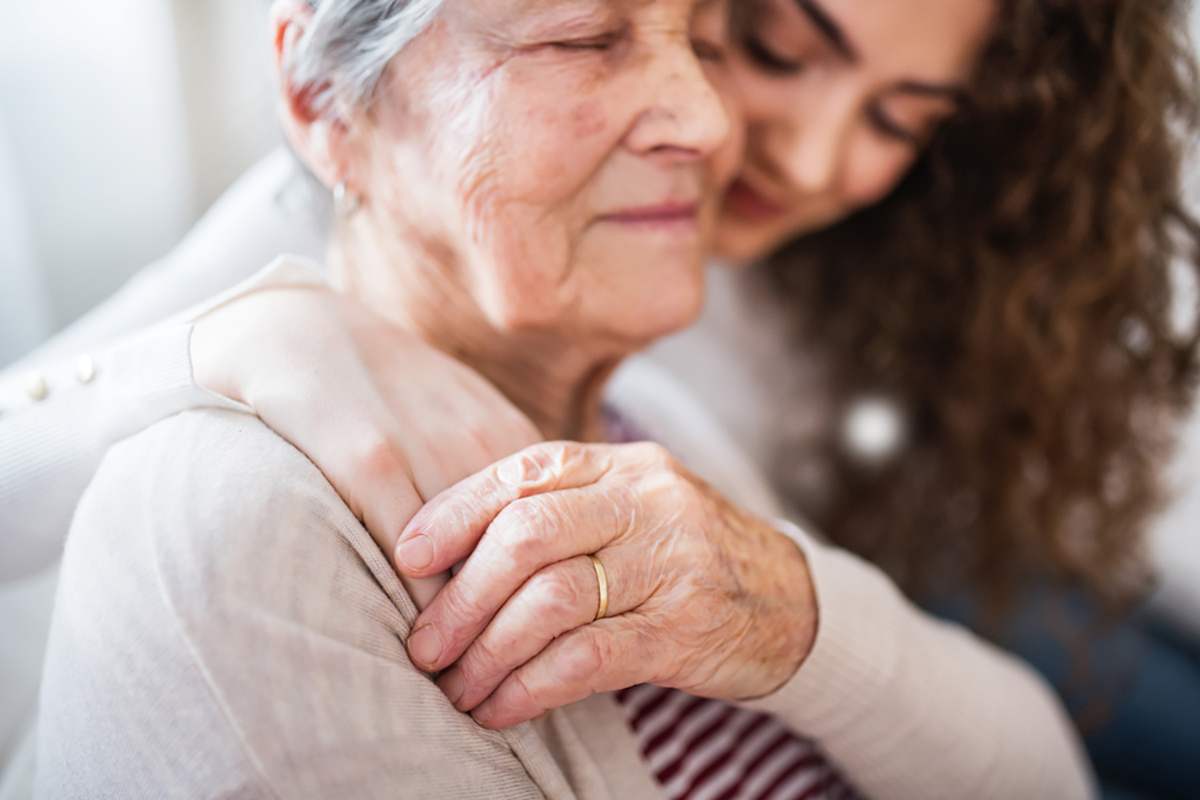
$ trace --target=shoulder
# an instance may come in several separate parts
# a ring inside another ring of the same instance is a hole
[[[129,524],[178,527],[189,531],[207,530],[229,534],[232,528],[260,525],[287,505],[290,517],[312,523],[321,518],[337,521],[344,506],[318,469],[306,457],[250,414],[214,409],[198,409],[174,415],[113,446],[103,460],[81,503],[80,517],[95,513],[123,516]]]
[[[517,794],[530,795],[528,777],[499,734],[483,731],[448,705],[437,687],[409,663],[404,643],[416,609],[375,543],[315,466],[251,415],[205,409],[172,417],[111,449],[80,507],[64,559],[43,691],[39,762],[60,765],[57,775],[71,777],[71,759],[82,758],[98,775],[96,785],[127,788],[130,774],[149,775],[147,797],[216,775],[250,786],[269,785],[277,796],[391,796],[399,774],[430,796],[463,796],[471,774],[490,774]],[[121,755],[111,766],[99,755],[115,748]]]
[[[352,579],[386,588],[379,599],[397,598],[403,590],[373,540],[314,464],[252,415],[206,408],[172,416],[111,448],[82,500],[68,538],[65,566],[69,577],[73,563],[104,569],[115,583],[135,575],[154,584],[143,587],[161,593],[181,618],[201,620],[220,606],[233,615],[245,604],[276,607],[295,615],[295,598],[317,586],[337,587]]]

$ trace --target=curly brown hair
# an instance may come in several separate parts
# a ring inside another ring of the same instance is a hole
[[[1185,148],[1195,141],[1200,112],[1195,59],[1186,35],[1187,4],[1173,0],[1001,0],[997,28],[980,61],[966,112],[944,126],[903,184],[883,203],[785,249],[769,265],[774,283],[804,323],[796,332],[832,366],[832,389],[844,399],[865,391],[890,393],[906,411],[912,430],[902,456],[883,466],[865,466],[844,454],[832,435],[824,445],[836,492],[819,502],[804,496],[796,501],[833,540],[881,565],[914,592],[950,576],[982,591],[993,608],[1001,607],[1021,578],[1033,574],[1081,581],[1107,600],[1128,598],[1144,577],[1143,533],[1167,495],[1162,474],[1177,423],[1193,400],[1199,338],[1172,320],[1180,276],[1200,277],[1200,225],[1186,206],[1182,181]]]

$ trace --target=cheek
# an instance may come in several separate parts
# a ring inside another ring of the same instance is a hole
[[[494,96],[486,150],[465,163],[458,192],[478,283],[486,295],[484,304],[494,325],[503,330],[532,330],[555,325],[573,302],[570,277],[577,265],[581,237],[592,213],[588,193],[592,180],[616,145],[617,127],[602,98],[557,90],[543,81],[533,87],[513,80]]]
[[[532,84],[523,78],[499,75],[487,101],[487,113],[481,113],[471,135],[446,154],[452,163],[459,163],[458,193],[473,228],[487,228],[496,224],[515,207],[522,207],[548,222],[565,215],[582,200],[590,178],[612,148],[614,123],[602,100],[557,86],[553,80],[544,79]]]
[[[515,57],[486,81],[489,111],[485,124],[495,137],[503,142],[504,156],[509,159],[511,174],[507,176],[513,195],[531,198],[567,194],[577,189],[580,176],[595,170],[607,151],[613,148],[614,114],[609,102],[613,93],[593,84],[592,70],[544,63],[545,59],[530,57]]]
[[[577,140],[588,140],[602,135],[607,131],[609,124],[609,116],[598,101],[585,101],[572,108],[569,114],[570,122],[570,136]]]
[[[848,203],[856,208],[872,205],[880,201],[892,191],[915,162],[915,154],[906,145],[868,141],[857,146],[850,159],[846,172],[844,194]]]

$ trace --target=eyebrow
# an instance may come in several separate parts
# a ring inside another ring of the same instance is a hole
[[[795,0],[797,6],[823,34],[838,52],[850,62],[859,62],[859,54],[846,37],[844,32],[838,23],[814,0]]]

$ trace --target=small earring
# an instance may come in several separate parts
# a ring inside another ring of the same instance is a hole
[[[349,189],[345,181],[339,181],[335,186],[333,190],[333,197],[335,210],[338,215],[343,218],[352,216],[360,208],[361,202],[360,197],[355,193]]]

